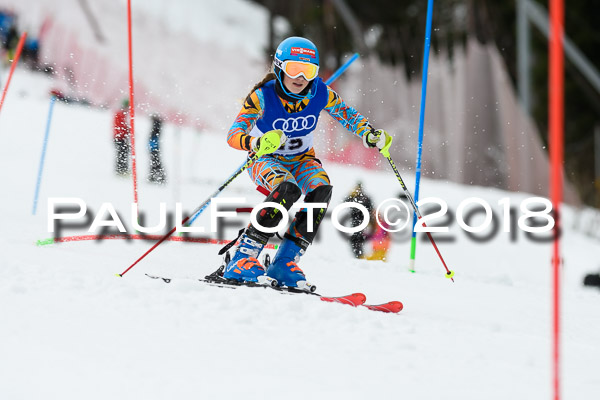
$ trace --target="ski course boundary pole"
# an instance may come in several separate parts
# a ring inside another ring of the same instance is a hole
[[[18,43],[15,54],[13,62],[11,66],[9,74],[6,85],[3,91],[2,97],[0,101],[0,111],[1,111],[13,74],[17,64],[25,42],[27,36],[27,32],[24,32],[21,37]]]
[[[416,176],[414,197],[416,203],[419,199],[419,195],[421,172],[423,138],[423,129],[425,114],[427,84],[428,70],[428,64],[430,48],[431,31],[433,7],[433,0],[428,0],[426,26],[425,40],[423,60],[422,83],[420,110],[417,156],[415,174]],[[415,227],[417,220],[417,213],[415,212],[413,219],[413,230],[411,238],[411,245],[409,265],[409,270],[415,273],[416,237]]]
[[[33,204],[32,215],[36,215],[37,210],[37,206],[44,164],[48,141],[54,105],[56,100],[56,96],[52,96],[51,98],[46,127],[45,134],[42,147],[42,151],[40,159],[35,191]]]

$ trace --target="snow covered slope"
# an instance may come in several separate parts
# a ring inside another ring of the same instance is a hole
[[[236,291],[203,286],[189,279],[167,284],[144,277],[145,272],[180,277],[203,276],[219,264],[218,245],[166,242],[122,278],[115,277],[149,248],[153,242],[131,241],[88,241],[36,246],[37,240],[48,238],[47,202],[50,197],[78,197],[95,213],[104,201],[114,204],[131,233],[130,206],[133,199],[132,180],[114,177],[110,112],[73,105],[55,104],[37,214],[32,216],[32,203],[49,104],[46,78],[18,70],[0,116],[0,173],[2,185],[0,220],[0,391],[3,399],[199,399],[269,399],[284,398],[363,399],[546,399],[550,393],[550,245],[532,242],[520,231],[512,242],[509,234],[500,231],[490,240],[480,243],[468,238],[455,222],[450,224],[453,241],[437,243],[456,276],[454,284],[444,278],[443,267],[428,242],[418,241],[416,274],[407,272],[409,241],[394,243],[388,263],[352,259],[348,242],[326,220],[319,238],[300,263],[321,294],[338,295],[362,291],[370,303],[401,299],[406,308],[396,316],[322,302],[305,296],[285,296],[269,291],[244,288]],[[170,211],[178,201],[190,212],[217,188],[243,160],[245,155],[226,146],[224,131],[200,135],[167,124],[162,141],[169,184],[162,188],[145,183],[148,159],[145,147],[150,124],[142,117],[136,122],[140,208],[147,212],[148,226],[158,219],[158,202],[166,202]],[[600,390],[597,372],[600,366],[600,292],[581,289],[583,274],[597,267],[600,244],[571,230],[576,211],[565,209],[563,240],[564,258],[564,395],[570,399],[592,399]],[[359,179],[378,203],[402,191],[390,170],[375,171],[325,164],[335,189],[331,208],[339,204]],[[424,180],[421,197],[435,196],[444,199],[453,211],[467,197],[482,197],[499,214],[498,200],[507,196],[515,206],[530,195]],[[221,197],[245,197],[250,205],[262,200],[245,174],[228,187]],[[86,229],[69,229],[64,235],[87,235]],[[208,227],[207,214],[194,225]],[[411,188],[414,177],[408,174],[403,177]],[[237,230],[228,227],[227,237]]]

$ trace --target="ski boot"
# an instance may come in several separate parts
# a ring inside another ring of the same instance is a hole
[[[263,249],[267,241],[262,235],[253,228],[249,226],[239,239],[240,242],[234,255],[231,260],[224,269],[223,278],[243,282],[253,282],[261,284],[273,285],[277,284],[272,279],[265,276],[265,269],[257,259],[260,253]]]
[[[277,283],[271,278],[266,276],[264,268],[258,260],[258,256],[274,233],[265,233],[250,225],[241,236],[239,245],[235,254],[230,262],[226,266],[223,277],[226,279],[232,279],[237,281],[256,282],[263,284],[272,285]],[[269,195],[264,202],[277,202],[287,210],[296,202],[301,195],[301,190],[294,182],[288,181],[284,181],[277,186]],[[262,210],[257,216],[257,222],[262,226],[266,228],[272,228],[277,226],[282,217],[282,213],[275,208],[267,207]]]
[[[296,263],[303,254],[306,251],[294,241],[286,237],[282,242],[274,258],[272,263],[268,265],[266,276],[272,278],[277,281],[278,286],[286,286],[310,292],[316,291],[316,286],[309,284],[306,280],[305,274]]]

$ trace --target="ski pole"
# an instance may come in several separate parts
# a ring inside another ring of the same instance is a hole
[[[266,133],[262,136],[259,149],[256,153],[249,157],[247,161],[232,174],[220,187],[199,206],[193,211],[192,216],[200,213],[211,203],[212,199],[222,192],[228,185],[244,171],[250,167],[255,161],[264,155],[269,154],[275,151],[279,148],[282,132],[281,130],[274,130]],[[125,270],[121,273],[116,275],[121,277],[131,269],[157,247],[168,238],[176,231],[177,226],[175,226],[147,251]],[[181,223],[182,226],[189,220],[191,216],[187,216]]]
[[[208,205],[208,202],[203,207],[201,206],[196,209],[182,224],[183,227],[187,227],[191,226]],[[248,162],[250,159],[242,163],[242,164],[231,177],[237,176],[240,173],[249,167]],[[217,196],[221,192],[218,190],[209,198],[211,199]],[[180,237],[182,234],[180,231]],[[252,161],[253,162],[256,160]]]
[[[389,152],[389,150],[392,141],[391,137],[388,137],[385,146],[379,151],[388,161],[405,193],[411,204],[413,209],[419,220],[421,220],[422,216],[413,198],[405,184]],[[426,231],[426,233],[429,238],[441,261],[446,270],[446,277],[451,279],[453,283],[454,281],[453,277],[455,271],[449,270],[430,232]],[[420,223],[425,227],[426,227],[425,221]]]

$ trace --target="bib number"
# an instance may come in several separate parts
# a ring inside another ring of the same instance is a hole
[[[297,150],[303,147],[303,140],[300,138],[291,138],[293,139],[289,139],[286,143],[285,149],[291,151]]]

